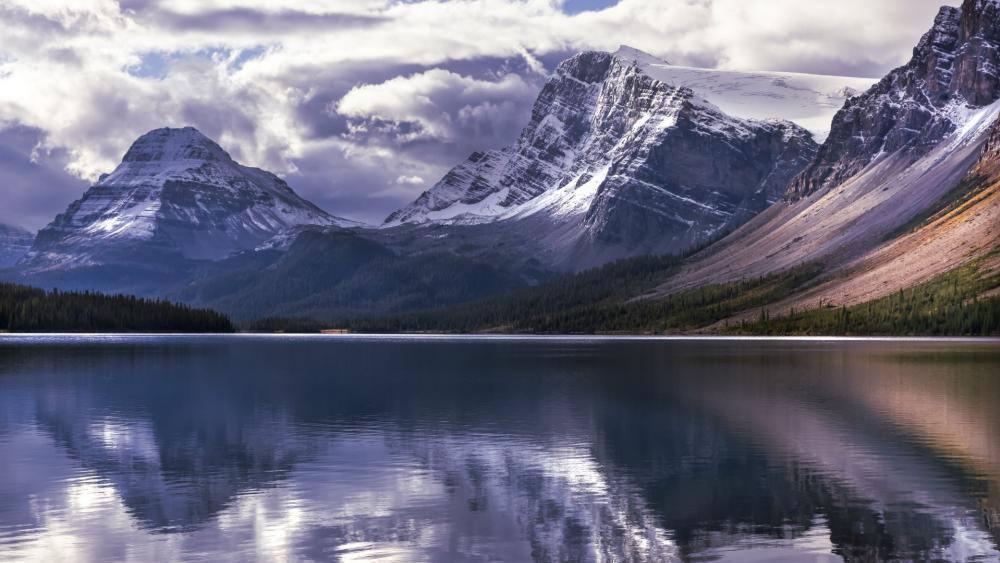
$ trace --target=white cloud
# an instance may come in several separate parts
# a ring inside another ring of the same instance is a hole
[[[402,175],[397,177],[395,183],[399,185],[424,185],[424,179],[419,176],[410,176]]]
[[[478,80],[441,69],[433,69],[425,72],[403,77],[397,77],[379,84],[363,85],[352,88],[336,105],[335,111],[348,117],[413,125],[400,133],[400,141],[405,142],[426,138],[444,141],[455,141],[462,137],[460,130],[475,130],[496,128],[514,111],[513,100],[524,101],[534,97],[537,90],[518,75],[509,74],[496,81]]]

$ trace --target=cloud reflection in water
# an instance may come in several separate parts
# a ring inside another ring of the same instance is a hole
[[[749,561],[870,559],[887,560],[998,558],[990,514],[995,514],[998,467],[995,405],[1000,388],[990,380],[1000,361],[988,345],[913,343],[803,343],[627,341],[447,341],[135,337],[99,343],[0,341],[0,555],[6,560],[359,560],[437,561],[698,560]],[[938,354],[949,349],[958,359],[911,361],[913,354]]]

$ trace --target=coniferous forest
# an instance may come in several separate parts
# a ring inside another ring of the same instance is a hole
[[[132,296],[103,294],[87,292],[71,292],[49,291],[16,284],[2,283],[0,287],[0,331],[7,332],[177,332],[208,333],[233,332],[233,326],[226,316],[211,310],[197,309],[164,301],[144,299]]]
[[[753,320],[732,327],[731,332],[758,335],[858,335],[988,336],[1000,334],[1000,297],[996,292],[1000,284],[1000,275],[982,275],[977,264],[971,264],[948,272],[915,287],[901,290],[885,297],[849,307],[828,306],[776,316],[771,316],[766,309],[761,309]]]

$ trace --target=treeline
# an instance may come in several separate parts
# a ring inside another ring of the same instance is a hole
[[[747,309],[766,304],[810,282],[822,271],[822,264],[809,264],[776,274],[738,282],[705,286],[658,299],[635,299],[639,295],[648,292],[670,275],[682,259],[672,256],[638,258],[620,261],[601,268],[558,280],[542,286],[495,298],[450,308],[399,315],[346,321],[344,325],[356,331],[369,332],[490,332],[585,334],[590,333],[650,333],[679,332],[703,327]]]
[[[1000,286],[1000,275],[982,275],[978,265],[973,264],[943,274],[921,285],[899,291],[891,295],[851,307],[827,307],[796,312],[781,316],[771,316],[765,308],[753,319],[732,327],[731,332],[760,335],[880,335],[976,336],[1000,335],[1000,296],[981,298],[983,294]]]
[[[89,292],[71,292],[49,291],[16,284],[0,283],[0,331],[15,332],[233,332],[233,326],[227,317],[211,310],[192,308],[163,301],[142,299],[132,296],[116,295],[112,296]]]

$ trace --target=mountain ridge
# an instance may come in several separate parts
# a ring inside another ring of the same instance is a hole
[[[305,223],[347,227],[357,224],[332,216],[299,196],[281,179],[268,172],[238,164],[217,144],[192,127],[156,129],[141,136],[134,142],[114,171],[101,177],[85,194],[39,233],[31,249],[21,264],[24,270],[32,273],[106,264],[127,263],[135,259],[138,248],[163,260],[170,258],[191,259],[217,259],[255,246],[288,228]]]

